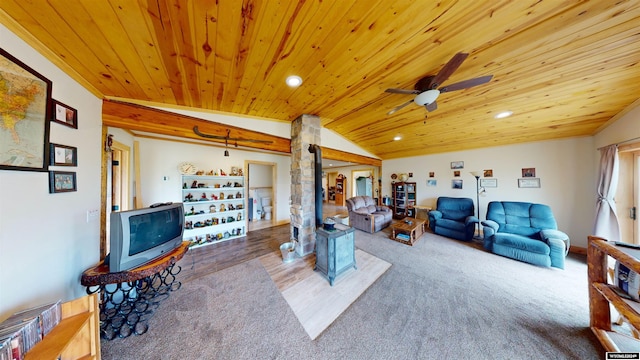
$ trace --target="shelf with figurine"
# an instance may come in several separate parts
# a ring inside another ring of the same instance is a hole
[[[223,233],[210,233],[201,235],[197,235],[190,239],[185,239],[191,241],[190,247],[197,247],[204,246],[234,239],[243,237],[245,236],[244,231],[238,230],[241,235],[235,235],[234,230],[230,231],[232,232],[226,231]]]
[[[185,226],[183,238],[192,242],[192,247],[207,245],[240,237],[246,236],[247,200],[245,196],[245,182],[243,176],[238,176],[238,170],[232,168],[232,176],[227,176],[222,170],[205,174],[182,174],[182,194],[185,218]]]
[[[232,190],[244,187],[242,177],[234,177],[234,181],[224,181],[229,179],[225,176],[223,180],[219,177],[195,176],[183,176],[183,191],[198,189],[209,189]],[[189,180],[192,184],[188,185]]]
[[[224,201],[228,202],[234,200],[243,200],[244,198],[242,192],[238,191],[235,195],[233,194],[226,194],[222,193],[218,194],[212,194],[208,195],[205,191],[198,197],[196,197],[192,194],[190,192],[183,197],[183,203],[195,204],[198,203],[215,203]]]

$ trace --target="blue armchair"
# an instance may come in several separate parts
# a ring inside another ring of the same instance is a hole
[[[565,260],[570,244],[570,240],[567,234],[557,229],[557,224],[550,207],[546,205],[523,202],[489,202],[486,221],[482,221],[484,236],[484,248],[496,254],[536,265],[564,269]]]
[[[480,220],[474,215],[475,211],[473,200],[469,198],[438,197],[436,209],[429,212],[429,227],[435,233],[444,236],[465,241],[472,241],[475,231],[475,226]]]

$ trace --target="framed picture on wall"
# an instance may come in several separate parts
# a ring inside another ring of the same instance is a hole
[[[479,185],[482,187],[496,188],[497,186],[497,179],[480,179]]]
[[[50,146],[50,165],[57,166],[77,166],[77,148],[75,147],[51,143]]]
[[[56,171],[49,171],[49,192],[52,193],[73,192],[77,190],[76,177],[76,172]]]
[[[522,178],[518,179],[518,187],[521,188],[540,188],[540,178]]]
[[[451,162],[451,169],[463,169],[464,167],[464,161],[455,161]]]
[[[452,180],[452,189],[462,189],[463,187],[463,180]]]
[[[536,174],[536,172],[535,168],[522,168],[522,177],[525,178],[535,178]]]
[[[77,110],[54,99],[51,101],[53,109],[52,110],[54,118],[51,120],[57,123],[77,129],[78,127]]]
[[[51,116],[50,106],[52,82],[2,49],[0,49],[0,77],[3,81],[0,84],[3,99],[1,100],[0,115],[3,119],[3,126],[0,126],[0,155],[0,169],[9,170],[38,171],[47,172],[49,145],[49,120]]]

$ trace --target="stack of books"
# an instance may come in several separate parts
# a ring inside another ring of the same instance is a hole
[[[27,352],[57,325],[61,319],[61,301],[44,305],[18,312],[7,319],[0,324],[0,360],[21,360]]]
[[[404,241],[410,241],[410,236],[406,234],[402,233],[400,233],[396,235],[396,239],[398,239]]]

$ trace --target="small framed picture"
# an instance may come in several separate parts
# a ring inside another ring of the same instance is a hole
[[[464,167],[464,161],[453,161],[455,162],[451,162],[451,169],[463,169]]]
[[[437,186],[437,180],[433,179],[428,179],[426,183],[427,187],[433,187]]]
[[[522,178],[518,179],[518,187],[521,188],[540,188],[540,178]]]
[[[53,171],[49,171],[49,193],[73,192],[77,191],[76,176],[76,172]]]
[[[456,170],[457,171],[453,171],[454,178],[455,177],[460,177],[460,171]]]
[[[50,143],[50,165],[57,166],[77,166],[77,148],[53,143]]]
[[[429,177],[431,178],[435,177],[435,172],[429,172]]]
[[[490,178],[493,177],[493,170],[491,169],[485,169],[487,170],[483,170],[483,176],[486,177]]]
[[[479,185],[482,187],[497,188],[497,179],[480,179]]]
[[[531,178],[535,178],[536,176],[536,172],[535,168],[522,168],[522,177],[525,178],[529,177]]]
[[[52,113],[54,118],[51,120],[54,122],[77,129],[78,128],[77,117],[77,110],[54,99],[52,99]]]
[[[452,180],[452,189],[462,189],[463,187],[463,180]]]

